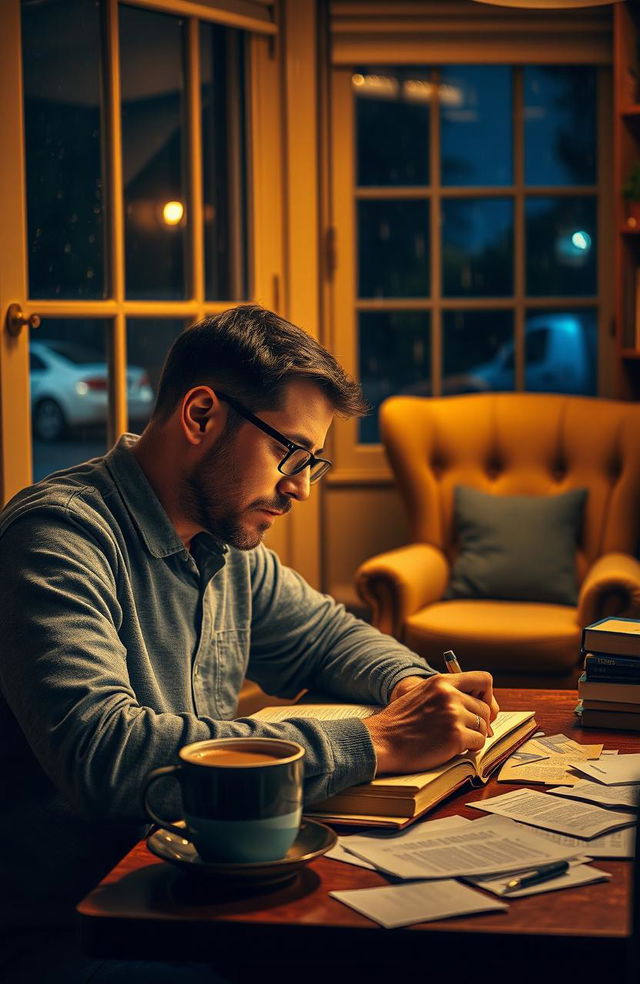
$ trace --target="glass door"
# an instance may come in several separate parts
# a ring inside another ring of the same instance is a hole
[[[172,340],[188,323],[242,301],[256,299],[273,306],[282,263],[277,237],[258,219],[279,195],[278,130],[256,143],[257,121],[276,112],[278,93],[277,65],[268,48],[275,29],[268,6],[244,4],[238,17],[228,3],[220,14],[213,4],[165,3],[161,12],[143,0],[8,0],[0,10],[3,103],[0,120],[7,145],[15,149],[0,165],[0,205],[12,234],[0,244],[0,300],[4,317],[11,303],[19,305],[10,326],[6,320],[0,346],[0,412],[3,501],[29,481],[104,451],[126,429],[139,432],[148,420],[162,363]]]

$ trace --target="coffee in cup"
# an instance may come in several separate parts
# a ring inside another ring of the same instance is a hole
[[[179,750],[179,764],[156,768],[146,777],[143,790],[144,809],[149,817],[160,826],[192,841],[202,859],[208,862],[258,863],[282,859],[295,840],[301,822],[304,748],[293,740],[258,738],[211,739],[190,744]],[[168,776],[177,778],[180,783],[186,830],[160,817],[149,803],[149,789],[155,781]]]

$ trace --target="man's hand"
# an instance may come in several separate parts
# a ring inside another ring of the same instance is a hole
[[[491,675],[481,670],[456,674],[438,674],[429,678],[409,677],[399,682],[392,692],[390,704],[381,712],[363,720],[371,735],[377,757],[377,773],[407,773],[432,769],[465,750],[475,751],[483,748],[487,734],[491,734],[490,722],[496,718],[498,706],[493,695]]]

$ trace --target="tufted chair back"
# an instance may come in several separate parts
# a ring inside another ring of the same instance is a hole
[[[625,402],[566,396],[511,393],[471,395],[438,399],[399,397],[388,399],[381,408],[382,435],[389,459],[408,509],[413,540],[438,546],[451,562],[455,554],[455,531],[453,527],[453,489],[461,483],[495,495],[551,495],[582,487],[588,488],[583,534],[577,558],[578,581],[602,554],[617,552],[634,554],[638,544],[640,525],[640,406]]]
[[[440,669],[443,649],[459,649],[464,665],[490,670],[502,686],[574,686],[581,667],[580,639],[582,626],[611,613],[640,618],[640,563],[636,557],[640,530],[640,405],[592,398],[517,393],[468,395],[445,398],[392,397],[381,406],[380,419],[385,449],[408,510],[412,543],[363,562],[356,574],[357,591],[371,609],[373,623],[401,640]],[[455,485],[462,484],[496,495],[556,495],[579,487],[588,489],[582,531],[576,557],[576,570],[580,587],[577,606],[489,599],[446,599],[445,593],[456,549],[453,509]]]

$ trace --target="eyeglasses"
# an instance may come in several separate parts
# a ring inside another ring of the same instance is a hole
[[[308,467],[310,468],[309,480],[311,484],[318,482],[332,466],[332,461],[318,457],[302,446],[292,442],[281,433],[258,417],[233,398],[216,390],[218,398],[227,403],[241,416],[262,431],[273,438],[287,450],[277,467],[284,476],[292,476],[298,474]]]

